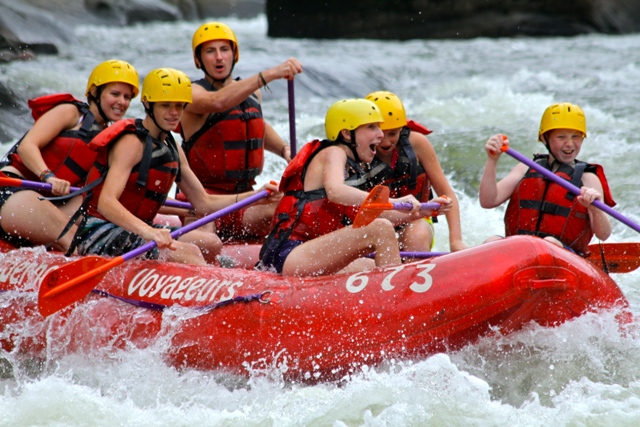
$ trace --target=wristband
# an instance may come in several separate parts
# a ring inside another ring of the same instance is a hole
[[[266,80],[263,75],[262,72],[258,72],[260,73],[258,74],[261,82],[262,82],[262,87],[264,87],[270,94],[271,92],[271,91],[267,84]]]
[[[55,175],[51,170],[47,169],[46,169],[40,174],[39,178],[41,182],[46,182],[47,179],[51,177],[54,177]]]

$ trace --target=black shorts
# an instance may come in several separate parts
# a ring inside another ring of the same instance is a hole
[[[16,247],[34,247],[33,243],[26,239],[17,235],[10,234],[6,231],[5,231],[0,224],[0,239]],[[12,186],[8,186],[4,187],[0,187],[0,210],[10,196],[20,191],[27,190],[23,188]],[[7,176],[12,178],[23,179],[23,177],[11,172],[2,172]]]
[[[117,257],[131,251],[147,243],[145,239],[140,236],[110,222],[96,217],[88,217],[83,227],[79,230],[75,238],[79,241],[76,252],[80,255],[87,255],[91,254]],[[158,259],[159,255],[159,249],[156,247],[142,255],[142,259]],[[166,228],[173,231],[178,228],[157,224],[148,224],[155,228]]]

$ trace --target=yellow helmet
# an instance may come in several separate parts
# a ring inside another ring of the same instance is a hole
[[[130,64],[124,61],[114,59],[103,62],[94,68],[88,80],[85,96],[88,96],[93,85],[97,87],[108,83],[119,82],[130,84],[133,88],[133,97],[135,98],[139,92],[139,78],[136,69]]]
[[[192,48],[194,55],[198,46],[208,41],[215,40],[230,40],[235,55],[234,60],[236,64],[239,60],[239,49],[237,39],[233,31],[227,25],[220,22],[209,22],[200,26],[193,35],[192,42]]]
[[[327,138],[332,141],[337,140],[340,131],[344,129],[353,130],[362,125],[372,123],[379,123],[383,122],[382,114],[376,104],[371,101],[364,99],[345,99],[335,103],[328,109],[325,119],[325,129]]]
[[[183,72],[172,68],[160,68],[151,71],[144,79],[142,89],[142,99],[151,102],[175,102],[192,103],[192,93],[191,82],[187,75]]]
[[[384,121],[380,126],[382,130],[396,129],[406,126],[407,120],[405,110],[402,102],[399,97],[392,93],[387,91],[377,91],[367,95],[366,99],[372,101],[378,106],[382,113]]]
[[[539,141],[544,142],[542,137],[547,131],[555,129],[569,129],[581,132],[585,137],[587,136],[586,125],[586,118],[582,109],[577,105],[569,103],[562,103],[558,104],[554,104],[548,107],[543,114],[541,119],[539,131]]]

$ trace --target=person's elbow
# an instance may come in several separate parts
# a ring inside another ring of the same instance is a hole
[[[480,196],[479,199],[480,206],[485,209],[490,209],[494,208],[499,205],[495,200],[491,200],[490,198]]]
[[[599,230],[599,232],[595,234],[598,239],[602,241],[606,241],[611,235],[612,234],[612,230],[609,226],[608,228],[601,230]]]

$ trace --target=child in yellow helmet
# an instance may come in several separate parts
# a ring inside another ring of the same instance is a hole
[[[576,160],[587,134],[585,114],[579,106],[569,103],[549,105],[542,116],[537,139],[547,147],[548,154],[535,156],[534,161],[580,188],[580,195],[575,196],[561,186],[546,179],[523,163],[516,165],[506,177],[497,182],[497,163],[502,152],[502,146],[510,143],[506,136],[499,134],[489,138],[485,146],[488,157],[480,186],[479,196],[481,207],[493,208],[509,200],[505,216],[505,228],[507,236],[519,234],[536,235],[584,256],[588,255],[588,243],[594,235],[601,240],[606,240],[611,235],[611,225],[607,215],[592,204],[597,199],[611,206],[615,204],[612,199],[607,181],[601,166]],[[490,241],[500,237],[495,236],[486,240]]]
[[[468,248],[462,238],[459,204],[457,198],[440,165],[436,153],[427,136],[432,131],[412,120],[408,120],[403,103],[396,94],[386,91],[376,91],[366,96],[382,110],[384,120],[381,127],[385,136],[376,150],[376,155],[368,173],[370,181],[374,184],[384,184],[390,187],[392,195],[396,197],[412,194],[422,201],[427,201],[431,196],[431,187],[440,196],[447,196],[452,202],[451,209],[447,212],[446,217],[449,230],[449,245],[452,252]],[[417,220],[397,227],[401,249],[407,251],[430,251],[434,237],[433,228],[429,221]]]
[[[419,201],[412,195],[397,199],[412,203],[412,212],[387,211],[364,227],[356,228],[346,225],[354,219],[359,206],[365,201],[368,193],[358,188],[358,183],[365,175],[359,163],[368,163],[372,161],[383,135],[379,125],[383,120],[379,108],[370,101],[363,99],[347,99],[333,104],[327,112],[325,120],[326,140],[316,140],[305,144],[284,172],[280,189],[286,194],[277,206],[274,226],[261,251],[261,264],[286,276],[305,276],[336,273],[370,252],[375,252],[375,266],[397,265],[401,263],[394,225],[431,214],[432,210],[421,210]],[[450,207],[450,201],[443,199],[435,199],[442,204],[441,212],[446,212]],[[352,271],[373,267],[370,262],[353,266]]]

